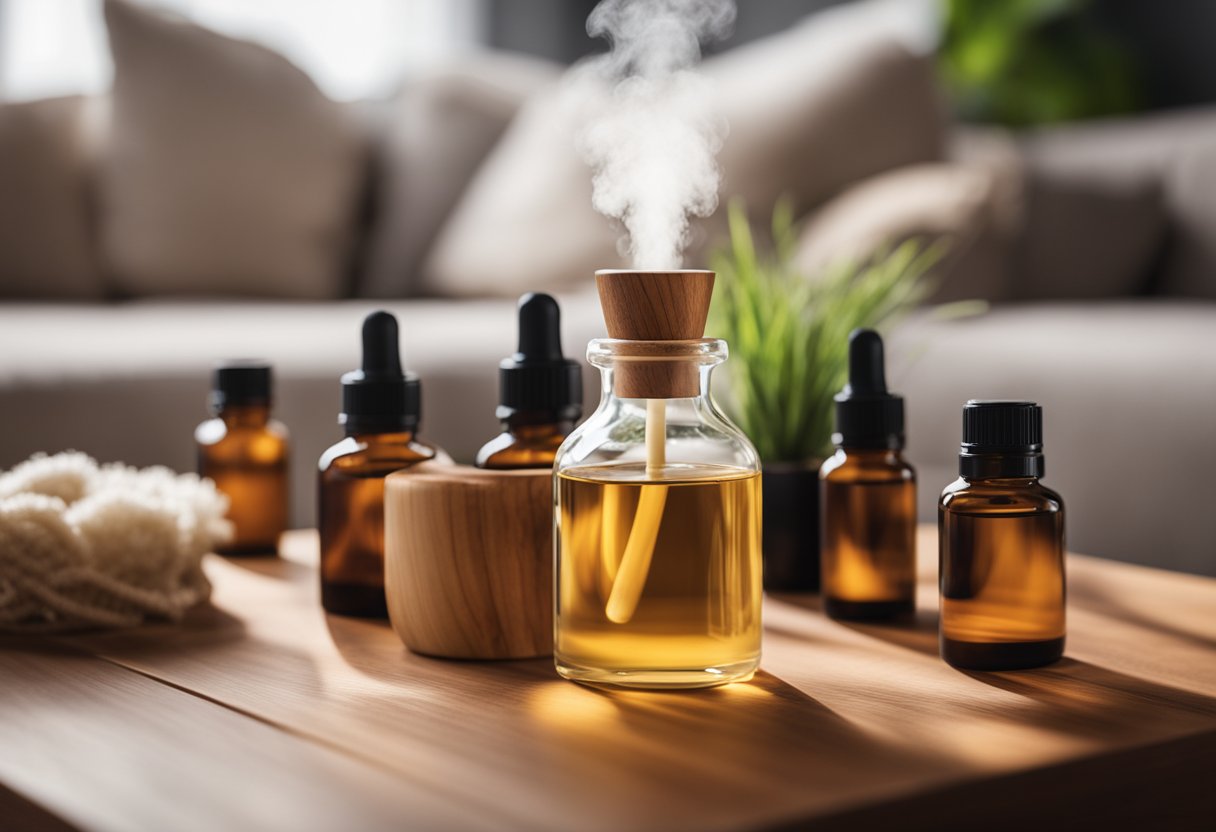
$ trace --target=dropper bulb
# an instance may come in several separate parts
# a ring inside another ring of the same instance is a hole
[[[849,375],[847,391],[850,395],[878,395],[887,393],[884,368],[884,353],[882,339],[876,331],[869,329],[856,329],[849,336]]]
[[[400,357],[398,323],[393,315],[380,309],[368,315],[363,322],[362,332],[363,352],[361,368],[365,379],[394,379],[403,377]]]
[[[521,296],[518,307],[518,352],[515,359],[519,364],[552,362],[562,360],[560,336],[560,312],[558,304],[554,298],[545,293],[529,293]]]

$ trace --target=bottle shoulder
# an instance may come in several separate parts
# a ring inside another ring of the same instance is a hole
[[[448,455],[440,449],[425,442],[413,438],[397,440],[385,438],[348,436],[331,446],[322,453],[318,463],[319,470],[323,473],[332,470],[342,471],[349,474],[384,474],[425,461],[450,461]]]
[[[820,477],[824,482],[839,483],[861,482],[868,483],[894,483],[905,482],[914,484],[916,480],[915,468],[897,450],[873,450],[853,451],[843,448],[837,448],[835,452],[824,462],[820,469]]]
[[[1018,513],[1055,513],[1064,511],[1064,502],[1058,493],[1034,479],[984,480],[970,481],[960,477],[943,490],[939,503],[942,511],[965,514]]]
[[[721,413],[707,397],[692,399],[667,399],[664,416],[664,449],[666,460],[669,464],[716,465],[752,471],[760,471],[760,458],[747,436]],[[645,399],[622,399],[610,396],[602,400],[598,409],[566,438],[556,454],[555,463],[559,470],[569,467],[647,461],[648,407]]]
[[[231,424],[220,418],[212,418],[201,423],[195,430],[195,440],[201,451],[216,461],[235,462],[239,461],[272,464],[286,459],[288,452],[288,438],[286,428],[280,424],[271,422],[264,425],[251,425]]]
[[[490,469],[547,468],[552,467],[558,450],[563,443],[566,437],[559,434],[543,437],[530,438],[518,436],[508,432],[504,432],[483,445],[475,457],[475,466]]]

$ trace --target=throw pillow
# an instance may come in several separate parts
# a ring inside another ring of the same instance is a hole
[[[361,297],[402,298],[418,293],[417,273],[433,239],[474,174],[528,96],[559,78],[560,70],[552,63],[504,53],[488,53],[463,60],[459,65],[411,80],[397,97],[376,113],[376,209],[368,242],[367,263],[356,290]]]
[[[937,160],[942,154],[944,123],[930,58],[913,55],[887,34],[875,30],[869,17],[816,16],[790,31],[705,61],[704,72],[720,91],[721,110],[730,122],[730,132],[719,158],[723,168],[722,201],[735,193],[745,197],[754,216],[767,216],[780,196],[788,193],[800,208],[811,208],[855,180],[906,164]],[[625,266],[617,248],[620,231],[591,207],[591,173],[575,152],[575,125],[558,89],[529,103],[484,163],[453,212],[424,266],[423,279],[433,292],[452,295],[507,295],[589,281],[594,269]],[[725,226],[722,207],[694,232],[694,245],[685,262],[699,265]]]
[[[102,219],[104,254],[116,288],[127,295],[246,295],[309,299],[334,298],[344,293],[352,228],[365,162],[364,143],[348,110],[324,97],[304,73],[278,54],[257,45],[224,37],[171,15],[123,0],[106,0],[105,13],[115,67],[111,145],[102,165]]]
[[[1160,292],[1170,295],[1216,299],[1216,143],[1192,149],[1167,176],[1168,209],[1172,226],[1171,250],[1166,258],[1158,287]]]
[[[932,271],[937,284],[932,300],[940,302],[967,299],[999,300],[1007,295],[1009,277],[1007,265],[1020,214],[1020,195],[1009,179],[986,167],[954,164],[922,164],[882,174],[851,187],[812,216],[800,234],[794,263],[810,276],[837,262],[849,260],[864,262],[909,239],[919,239],[930,245],[940,240],[948,245],[945,255]]]
[[[1107,176],[1084,171],[1048,171],[1033,167],[1027,172],[1025,221],[1015,254],[1011,299],[1019,300],[1094,299],[1135,295],[1142,292],[1165,235],[1166,217],[1160,183],[1155,176]]]
[[[86,115],[94,102],[78,97],[62,98],[0,105],[0,227],[0,297],[37,297],[93,301],[103,295],[103,283],[98,261],[93,220],[90,210],[92,151],[87,142]]]

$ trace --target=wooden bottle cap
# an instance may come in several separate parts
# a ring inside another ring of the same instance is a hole
[[[410,650],[427,655],[466,659],[502,659],[535,657],[551,654],[553,621],[552,472],[546,469],[496,471],[430,461],[387,476],[385,494],[385,576],[387,601],[392,627]]]
[[[699,368],[695,363],[675,357],[682,351],[677,343],[703,339],[715,277],[714,272],[703,270],[644,271],[630,270],[601,270],[596,272],[596,281],[607,330],[610,338],[638,342],[659,342],[650,347],[641,344],[631,345],[627,355],[622,354],[614,375],[617,395],[624,398],[684,398],[699,395]]]

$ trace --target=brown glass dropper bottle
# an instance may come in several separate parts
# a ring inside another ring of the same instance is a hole
[[[209,407],[213,417],[199,425],[195,432],[200,476],[211,478],[230,503],[227,517],[233,525],[233,539],[216,551],[226,555],[274,554],[279,537],[286,528],[288,511],[288,432],[283,424],[271,418],[272,390],[272,369],[269,363],[252,360],[235,360],[222,363],[214,371]]]
[[[445,453],[414,438],[420,416],[420,383],[416,375],[401,371],[397,321],[389,312],[379,311],[369,314],[362,326],[363,367],[342,376],[343,411],[339,418],[347,437],[324,452],[319,461],[319,523],[321,543],[321,601],[328,612],[355,616],[382,617],[387,615],[384,581],[384,478],[389,474],[427,460],[446,457]]]
[[[849,337],[848,384],[835,398],[836,433],[832,437],[837,450],[821,467],[821,586],[825,611],[832,618],[858,620],[888,619],[912,615],[915,603],[915,554],[916,496],[915,471],[902,455],[904,444],[904,403],[901,397],[888,392],[885,379],[883,341],[876,331],[858,328]]]
[[[481,447],[476,458],[476,466],[488,469],[551,468],[556,452],[581,415],[582,395],[582,374],[578,363],[563,356],[560,337],[560,307],[555,299],[544,293],[529,293],[520,298],[518,309],[518,348],[516,353],[501,362],[499,374],[500,401],[497,413],[504,431]]]
[[[975,670],[1011,670],[1048,664],[1062,657],[1065,638],[1064,506],[1061,496],[1039,482],[1044,473],[1042,408],[1030,401],[971,400],[964,408],[958,479],[944,489],[939,504],[939,541],[941,598],[940,645],[942,658],[954,667]]]

